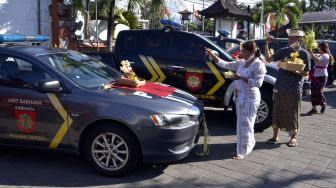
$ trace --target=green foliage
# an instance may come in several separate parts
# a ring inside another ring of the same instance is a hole
[[[199,30],[198,25],[197,25],[194,23],[187,23],[188,26],[188,30],[191,31],[198,31]]]
[[[287,16],[292,24],[292,28],[296,28],[298,26],[298,22],[300,15],[301,17],[302,12],[300,8],[302,3],[298,0],[275,0],[271,1],[266,1],[264,5],[265,14],[271,13],[275,13],[275,17],[274,15],[276,27],[277,29],[285,24],[285,17]]]
[[[135,14],[134,12],[130,11],[127,11],[123,12],[123,14],[124,18],[128,21],[130,29],[136,29],[137,27],[138,19]]]
[[[76,12],[78,10],[82,12],[84,11],[84,8],[82,0],[73,0],[72,6],[73,10],[73,12]]]
[[[211,33],[213,32],[214,28],[214,21],[211,19],[205,19],[204,22],[205,31]]]
[[[97,3],[97,7],[98,11],[97,18],[99,20],[107,20],[108,18],[108,14],[110,10],[109,9],[109,4],[110,0],[98,0]],[[89,11],[91,19],[94,20],[96,17],[96,6],[95,2],[90,2],[90,9]]]
[[[336,1],[334,0],[309,0],[309,5],[308,10],[311,11],[335,11],[336,9]]]
[[[149,20],[149,28],[153,29],[154,28],[161,28],[160,20],[163,18],[163,11],[166,4],[165,0],[147,0],[143,5],[142,7],[141,5],[142,18]]]
[[[129,22],[126,19],[123,14],[124,14],[125,11],[123,9],[119,9],[115,8],[114,13],[114,23],[117,24],[123,24],[129,26]]]

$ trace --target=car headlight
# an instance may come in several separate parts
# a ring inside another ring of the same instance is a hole
[[[169,126],[184,125],[190,123],[195,118],[191,118],[193,117],[189,115],[185,115],[169,114],[161,114],[157,115],[151,115],[150,117],[154,124],[160,126]]]

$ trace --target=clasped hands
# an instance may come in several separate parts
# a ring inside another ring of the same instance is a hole
[[[235,75],[231,78],[234,80],[240,80],[240,79],[247,83],[248,83],[248,78],[240,75],[240,74],[235,73]]]

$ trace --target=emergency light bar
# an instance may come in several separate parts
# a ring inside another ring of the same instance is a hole
[[[163,19],[159,21],[161,22],[160,23],[166,27],[168,27],[178,29],[183,29],[183,25],[174,21],[170,20],[167,20]]]
[[[48,36],[40,35],[30,35],[12,34],[0,34],[0,43],[4,43],[19,42],[44,42],[49,40],[49,38]]]

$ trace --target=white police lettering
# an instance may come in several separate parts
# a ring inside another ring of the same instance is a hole
[[[35,112],[35,108],[34,107],[26,106],[15,106],[15,110],[27,111],[31,111]]]
[[[21,99],[12,98],[8,98],[8,102],[11,103],[16,103],[28,105],[33,105],[37,106],[38,105],[42,105],[42,101],[38,100]]]
[[[153,98],[150,96],[146,94],[148,93],[143,92],[135,91],[137,92],[132,93],[135,95],[147,98]]]

